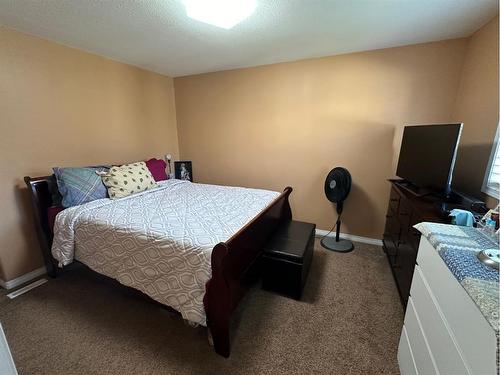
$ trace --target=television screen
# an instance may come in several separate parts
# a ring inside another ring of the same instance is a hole
[[[462,124],[444,124],[442,125],[429,125],[405,126],[402,141],[396,175],[418,187],[448,194],[450,190],[452,174],[459,140],[462,128]]]

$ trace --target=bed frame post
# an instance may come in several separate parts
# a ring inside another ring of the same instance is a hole
[[[228,249],[225,243],[220,243],[214,247],[212,254],[212,277],[207,293],[217,292],[217,296],[213,295],[207,295],[207,301],[206,312],[208,325],[216,353],[226,358],[230,356],[230,318],[232,309],[231,302],[231,295],[229,286],[223,270],[223,264],[225,256],[227,255]],[[209,300],[213,303],[208,303]]]

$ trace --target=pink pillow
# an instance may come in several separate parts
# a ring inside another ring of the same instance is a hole
[[[157,181],[167,180],[167,176],[165,171],[166,167],[166,161],[153,158],[146,161],[146,165],[153,176],[154,180]]]

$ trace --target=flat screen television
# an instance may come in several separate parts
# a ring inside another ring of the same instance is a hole
[[[407,182],[414,188],[414,192],[418,193],[433,192],[450,196],[452,177],[458,145],[462,129],[463,124],[459,123],[453,124],[405,126],[402,141],[396,175]]]

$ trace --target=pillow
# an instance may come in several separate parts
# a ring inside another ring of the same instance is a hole
[[[119,166],[112,166],[107,173],[101,175],[103,183],[107,186],[109,197],[112,199],[122,198],[132,194],[140,192],[157,187],[157,185],[151,173],[144,162],[138,162]]]
[[[70,168],[65,168],[55,167],[53,170],[56,177],[59,192],[62,196],[62,206],[66,208],[82,204],[98,199],[107,198],[107,191],[100,177],[96,172],[108,171],[108,167],[92,167]]]
[[[162,181],[167,179],[167,176],[165,171],[166,167],[166,161],[153,158],[148,160],[145,163],[147,167],[151,173],[155,181]]]

